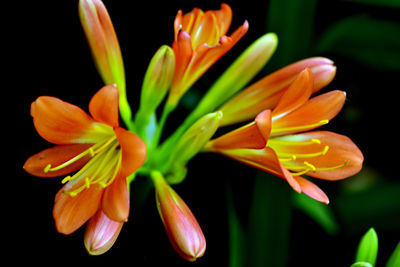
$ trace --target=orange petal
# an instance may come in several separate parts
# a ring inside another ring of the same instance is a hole
[[[102,201],[102,207],[103,211],[111,220],[119,222],[124,222],[128,220],[129,212],[129,192],[126,177],[117,176],[111,185],[110,185],[105,189]]]
[[[293,83],[289,87],[282,96],[274,109],[272,113],[272,120],[274,121],[282,117],[295,110],[306,103],[311,95],[314,83],[312,74],[311,69],[307,68],[301,72]]]
[[[210,146],[216,149],[229,149],[242,148],[257,149],[261,149],[265,147],[268,139],[271,128],[271,110],[266,110],[261,113],[256,117],[255,121],[211,141],[207,146],[210,147]]]
[[[116,86],[112,85],[106,85],[97,92],[92,98],[89,104],[89,109],[90,113],[96,121],[104,123],[109,125],[113,127],[118,127],[119,123],[118,118],[119,118],[118,114],[119,110],[118,111],[119,95],[118,90]]]
[[[330,120],[336,116],[342,108],[344,104],[346,96],[345,92],[336,90],[318,96],[310,99],[309,101],[299,108],[285,116],[277,119],[273,121],[271,136],[284,135],[307,131],[318,127]],[[324,121],[326,122],[320,123]]]
[[[203,44],[207,44],[211,46],[218,44],[218,40],[222,35],[219,34],[218,28],[217,19],[214,13],[209,11],[208,11],[206,12],[205,12],[196,28],[194,32],[192,32],[191,37],[192,45],[193,49],[196,49],[199,45]]]
[[[63,101],[57,98],[46,96],[41,96],[31,104],[31,113],[35,127],[39,134],[46,140],[55,144],[91,143],[96,143],[98,136],[92,134],[95,126],[96,126],[94,120],[81,109],[76,106]]]
[[[25,163],[23,167],[27,172],[35,176],[44,177],[51,177],[62,176],[75,171],[81,168],[90,158],[90,156],[87,156],[80,159],[59,170],[53,171],[44,172],[45,167],[49,165],[53,167],[60,165],[68,161],[88,149],[92,144],[77,144],[75,145],[56,146],[42,151],[30,157]]]
[[[265,77],[248,87],[240,93],[223,105],[220,110],[225,114],[221,125],[227,125],[243,121],[250,120],[260,112],[266,109],[273,109],[276,105],[284,92],[296,78],[300,72],[306,68],[310,68],[313,74],[314,80],[314,85],[313,92],[316,92],[331,82],[334,77],[337,69],[329,59],[316,57],[318,58],[311,58],[300,61],[287,66]]]
[[[325,193],[316,185],[310,181],[300,176],[296,176],[298,177],[294,177],[294,178],[298,183],[301,187],[302,192],[312,198],[316,200],[325,204],[329,204],[329,199]]]
[[[220,58],[234,46],[246,33],[248,29],[248,23],[246,20],[243,25],[238,28],[230,37],[225,36],[221,36],[217,45],[211,46],[206,43],[199,45],[196,49],[189,67],[188,67],[187,73],[188,77],[191,77],[193,75],[198,76],[196,79],[200,76],[216,62]]]
[[[222,3],[221,6],[220,10],[211,11],[215,14],[216,18],[217,17],[219,32],[220,36],[225,35],[227,32],[230,26],[232,19],[232,10],[228,4]]]
[[[284,179],[285,179],[294,190],[300,193],[301,192],[301,188],[297,181],[293,177],[287,169],[282,165],[277,156],[274,150],[268,147],[263,148],[265,149],[241,149],[219,150],[215,150],[217,152],[251,166],[275,175]]]
[[[127,177],[143,165],[146,159],[146,144],[136,135],[122,128],[115,128],[114,130],[121,148],[122,154],[122,160],[121,169],[119,175],[123,177]]]
[[[328,149],[324,155],[321,155],[304,159],[296,159],[302,162],[305,160],[316,168],[316,171],[311,171],[307,172],[307,175],[318,178],[328,180],[338,180],[346,178],[355,174],[361,170],[363,161],[363,155],[356,145],[347,137],[336,133],[325,131],[316,131],[288,136],[297,141],[302,141],[319,140],[320,144],[316,143],[308,145],[285,145],[280,145],[276,149],[278,154],[282,152],[290,154],[311,154],[323,151],[325,146],[328,146]]]
[[[187,32],[181,30],[177,35],[177,37],[172,46],[175,54],[175,69],[174,76],[172,84],[170,91],[170,95],[169,97],[173,99],[172,102],[177,102],[184,93],[185,88],[183,88],[182,79],[185,73],[187,67],[191,61],[193,52],[192,47],[190,36]]]
[[[100,255],[106,252],[112,247],[116,240],[122,228],[123,223],[111,220],[99,209],[97,213],[90,219],[88,223],[85,231],[84,240],[85,246],[90,255]]]
[[[95,214],[99,207],[100,202],[103,190],[103,188],[97,185],[93,185],[79,193],[73,197],[64,192],[64,188],[69,184],[67,184],[58,192],[55,198],[55,202],[53,212],[53,216],[55,220],[57,231],[64,234],[69,234],[73,232],[83,225],[85,222]]]

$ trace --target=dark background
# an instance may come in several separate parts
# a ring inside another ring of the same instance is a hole
[[[156,208],[152,191],[144,202],[139,198],[146,187],[142,177],[132,187],[132,204],[130,220],[124,227],[114,247],[104,255],[96,257],[88,256],[83,245],[84,227],[71,235],[65,236],[56,232],[52,216],[53,199],[61,184],[59,179],[41,179],[30,176],[22,170],[23,163],[31,155],[51,146],[36,133],[29,113],[30,103],[41,95],[55,96],[86,109],[90,98],[103,84],[95,68],[79,21],[77,1],[19,1],[4,9],[5,13],[10,12],[12,16],[4,22],[3,41],[7,46],[2,53],[5,60],[3,111],[6,150],[4,199],[2,220],[8,225],[2,229],[6,234],[6,255],[17,261],[28,261],[32,263],[101,264],[131,264],[135,266],[154,266],[165,263],[175,266],[229,266],[229,232],[227,195],[231,194],[240,221],[245,227],[252,228],[250,213],[254,187],[259,181],[253,177],[260,174],[253,169],[216,155],[200,155],[190,162],[187,180],[174,188],[192,209],[202,228],[207,239],[207,249],[205,255],[195,263],[187,263],[177,255],[168,241]],[[330,206],[337,220],[338,231],[329,234],[317,223],[300,210],[289,207],[293,193],[282,180],[270,177],[274,181],[263,185],[266,193],[277,196],[265,205],[277,216],[268,217],[270,231],[278,233],[269,239],[269,246],[262,242],[261,234],[257,252],[262,250],[265,244],[265,255],[272,256],[267,265],[259,265],[256,260],[248,259],[248,266],[348,266],[352,265],[359,238],[371,227],[375,227],[379,237],[380,246],[377,266],[382,267],[400,239],[398,156],[398,100],[400,61],[397,66],[390,59],[395,60],[400,50],[396,36],[373,47],[360,58],[355,56],[359,51],[346,50],[346,42],[335,44],[331,50],[323,47],[321,40],[334,24],[342,19],[357,15],[365,16],[374,20],[383,20],[399,25],[399,8],[362,4],[350,1],[316,1],[312,31],[296,32],[293,38],[285,34],[285,23],[290,24],[290,12],[282,10],[282,26],[268,19],[271,10],[270,1],[247,0],[243,1],[224,1],[232,6],[233,18],[230,33],[248,19],[250,26],[249,31],[241,41],[196,84],[178,112],[172,114],[167,126],[173,129],[180,121],[191,104],[189,100],[199,97],[245,47],[267,31],[277,31],[280,42],[275,55],[260,77],[296,60],[317,55],[332,58],[338,68],[337,77],[327,89],[346,90],[348,99],[343,110],[327,128],[351,137],[364,153],[366,170],[355,179],[368,184],[355,193],[349,189],[352,185],[345,182],[332,183],[316,181],[331,198]],[[150,58],[161,45],[173,43],[173,21],[178,9],[188,12],[196,5],[204,10],[220,8],[216,1],[168,1],[161,2],[105,1],[116,30],[124,59],[129,99],[133,109],[137,108],[142,80]],[[300,25],[310,20],[306,6],[303,15],[297,18]],[[382,51],[388,51],[388,61],[382,60]],[[283,250],[270,254],[274,244]]]

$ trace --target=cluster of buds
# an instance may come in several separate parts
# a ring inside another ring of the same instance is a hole
[[[330,201],[320,188],[303,175],[326,180],[344,179],[357,173],[362,167],[363,155],[354,143],[347,137],[329,131],[310,131],[329,122],[343,108],[345,92],[333,91],[310,98],[315,93],[330,83],[335,76],[336,68],[331,60],[320,57],[305,59],[285,67],[248,86],[247,85],[265,65],[276,49],[278,37],[272,33],[265,34],[250,45],[214,83],[195,108],[169,137],[162,139],[163,129],[168,117],[177,107],[182,97],[201,76],[245,35],[249,26],[246,21],[228,36],[233,10],[225,3],[218,10],[203,11],[197,7],[188,13],[178,12],[174,24],[174,40],[171,46],[162,45],[151,59],[143,81],[139,107],[134,115],[128,102],[123,61],[117,37],[107,10],[101,0],[79,0],[79,15],[97,68],[105,84],[91,99],[88,114],[78,107],[54,97],[43,96],[32,102],[31,111],[35,128],[42,137],[56,145],[29,158],[23,167],[26,171],[38,177],[55,177],[68,175],[62,181],[64,185],[56,195],[53,214],[59,233],[69,234],[86,224],[84,240],[87,251],[93,255],[103,254],[112,247],[129,215],[130,187],[138,176],[150,178],[154,185],[157,207],[171,245],[184,260],[193,261],[204,254],[206,246],[204,234],[190,209],[170,185],[182,182],[187,177],[187,163],[200,152],[217,153],[275,175],[287,181],[294,190],[326,204]],[[235,130],[216,137],[217,130],[225,126],[246,123]],[[157,111],[163,102],[162,115],[157,117]],[[120,115],[127,129],[118,125]]]

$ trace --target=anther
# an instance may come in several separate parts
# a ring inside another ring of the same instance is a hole
[[[309,170],[315,171],[316,169],[316,167],[315,166],[311,164],[306,161],[305,161],[302,163],[311,169]]]
[[[317,144],[321,144],[321,141],[318,139],[311,139],[311,142]]]
[[[95,155],[95,153],[92,147],[91,146],[88,150],[91,157],[94,157]]]
[[[324,148],[323,152],[322,150],[322,155],[324,155],[328,152],[329,148],[329,147],[327,144]]]
[[[51,164],[48,164],[43,170],[44,173],[48,173],[48,172],[51,168]]]
[[[101,181],[97,183],[102,187],[105,188],[108,186],[105,182]]]
[[[85,184],[86,188],[89,188],[90,186],[90,182],[89,177],[86,177],[85,180]]]
[[[78,193],[74,191],[70,192],[67,192],[67,193],[70,197],[74,197],[77,196]]]
[[[69,181],[70,181],[72,177],[70,176],[68,176],[64,178],[61,182],[63,184],[64,184]]]

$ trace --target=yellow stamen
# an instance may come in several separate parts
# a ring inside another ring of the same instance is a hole
[[[322,151],[313,153],[295,154],[284,153],[280,153],[278,150],[278,155],[283,158],[286,158],[288,161],[288,158],[293,158],[294,160],[300,158],[313,158],[318,156],[325,155],[329,149],[329,146],[326,145]]]
[[[329,120],[322,120],[318,122],[313,124],[303,125],[290,127],[284,128],[276,128],[272,127],[271,131],[271,135],[278,134],[278,133],[298,131],[306,130],[312,128],[318,127],[326,124],[329,123]]]
[[[316,167],[315,166],[311,164],[306,161],[305,161],[302,163],[311,169],[309,170],[315,171],[316,169]]]
[[[105,142],[103,142],[92,151],[94,151],[94,155],[92,159],[76,173],[72,176],[68,176],[63,179],[62,184],[75,179],[82,181],[80,186],[70,191],[66,190],[66,193],[72,197],[76,196],[85,189],[89,189],[92,184],[97,184],[104,188],[111,184],[115,179],[118,174],[121,167],[122,161],[122,151],[118,148],[119,144],[116,138],[111,138]],[[73,183],[70,188],[74,187]]]
[[[326,171],[340,168],[348,165],[349,163],[349,161],[346,161],[342,164],[331,167],[319,168],[317,168],[317,171]]]
[[[277,145],[288,145],[292,146],[294,145],[299,146],[315,144],[321,144],[321,141],[318,139],[312,139],[308,141],[304,141],[288,140],[281,138],[272,138],[268,140],[268,145],[272,143],[272,145],[276,144]]]
[[[94,152],[96,154],[103,150],[105,148],[109,145],[115,140],[116,140],[116,136],[115,135],[109,139],[107,139],[109,140],[105,142],[104,145],[103,145]]]
[[[97,143],[92,146],[78,155],[67,161],[55,167],[51,167],[51,164],[48,164],[43,170],[44,174],[50,171],[56,171],[66,167],[84,157],[87,155],[90,155],[90,157],[93,157],[100,152],[116,139],[115,135],[105,141]]]
[[[64,184],[69,181],[73,179],[72,178],[71,176],[68,176],[64,178],[61,183]]]
[[[90,182],[89,177],[86,177],[85,180],[85,184],[86,188],[89,188],[90,186]]]
[[[296,160],[297,156],[296,158],[296,155],[291,155],[290,157],[286,158],[279,158],[280,161],[283,162],[293,161]]]

